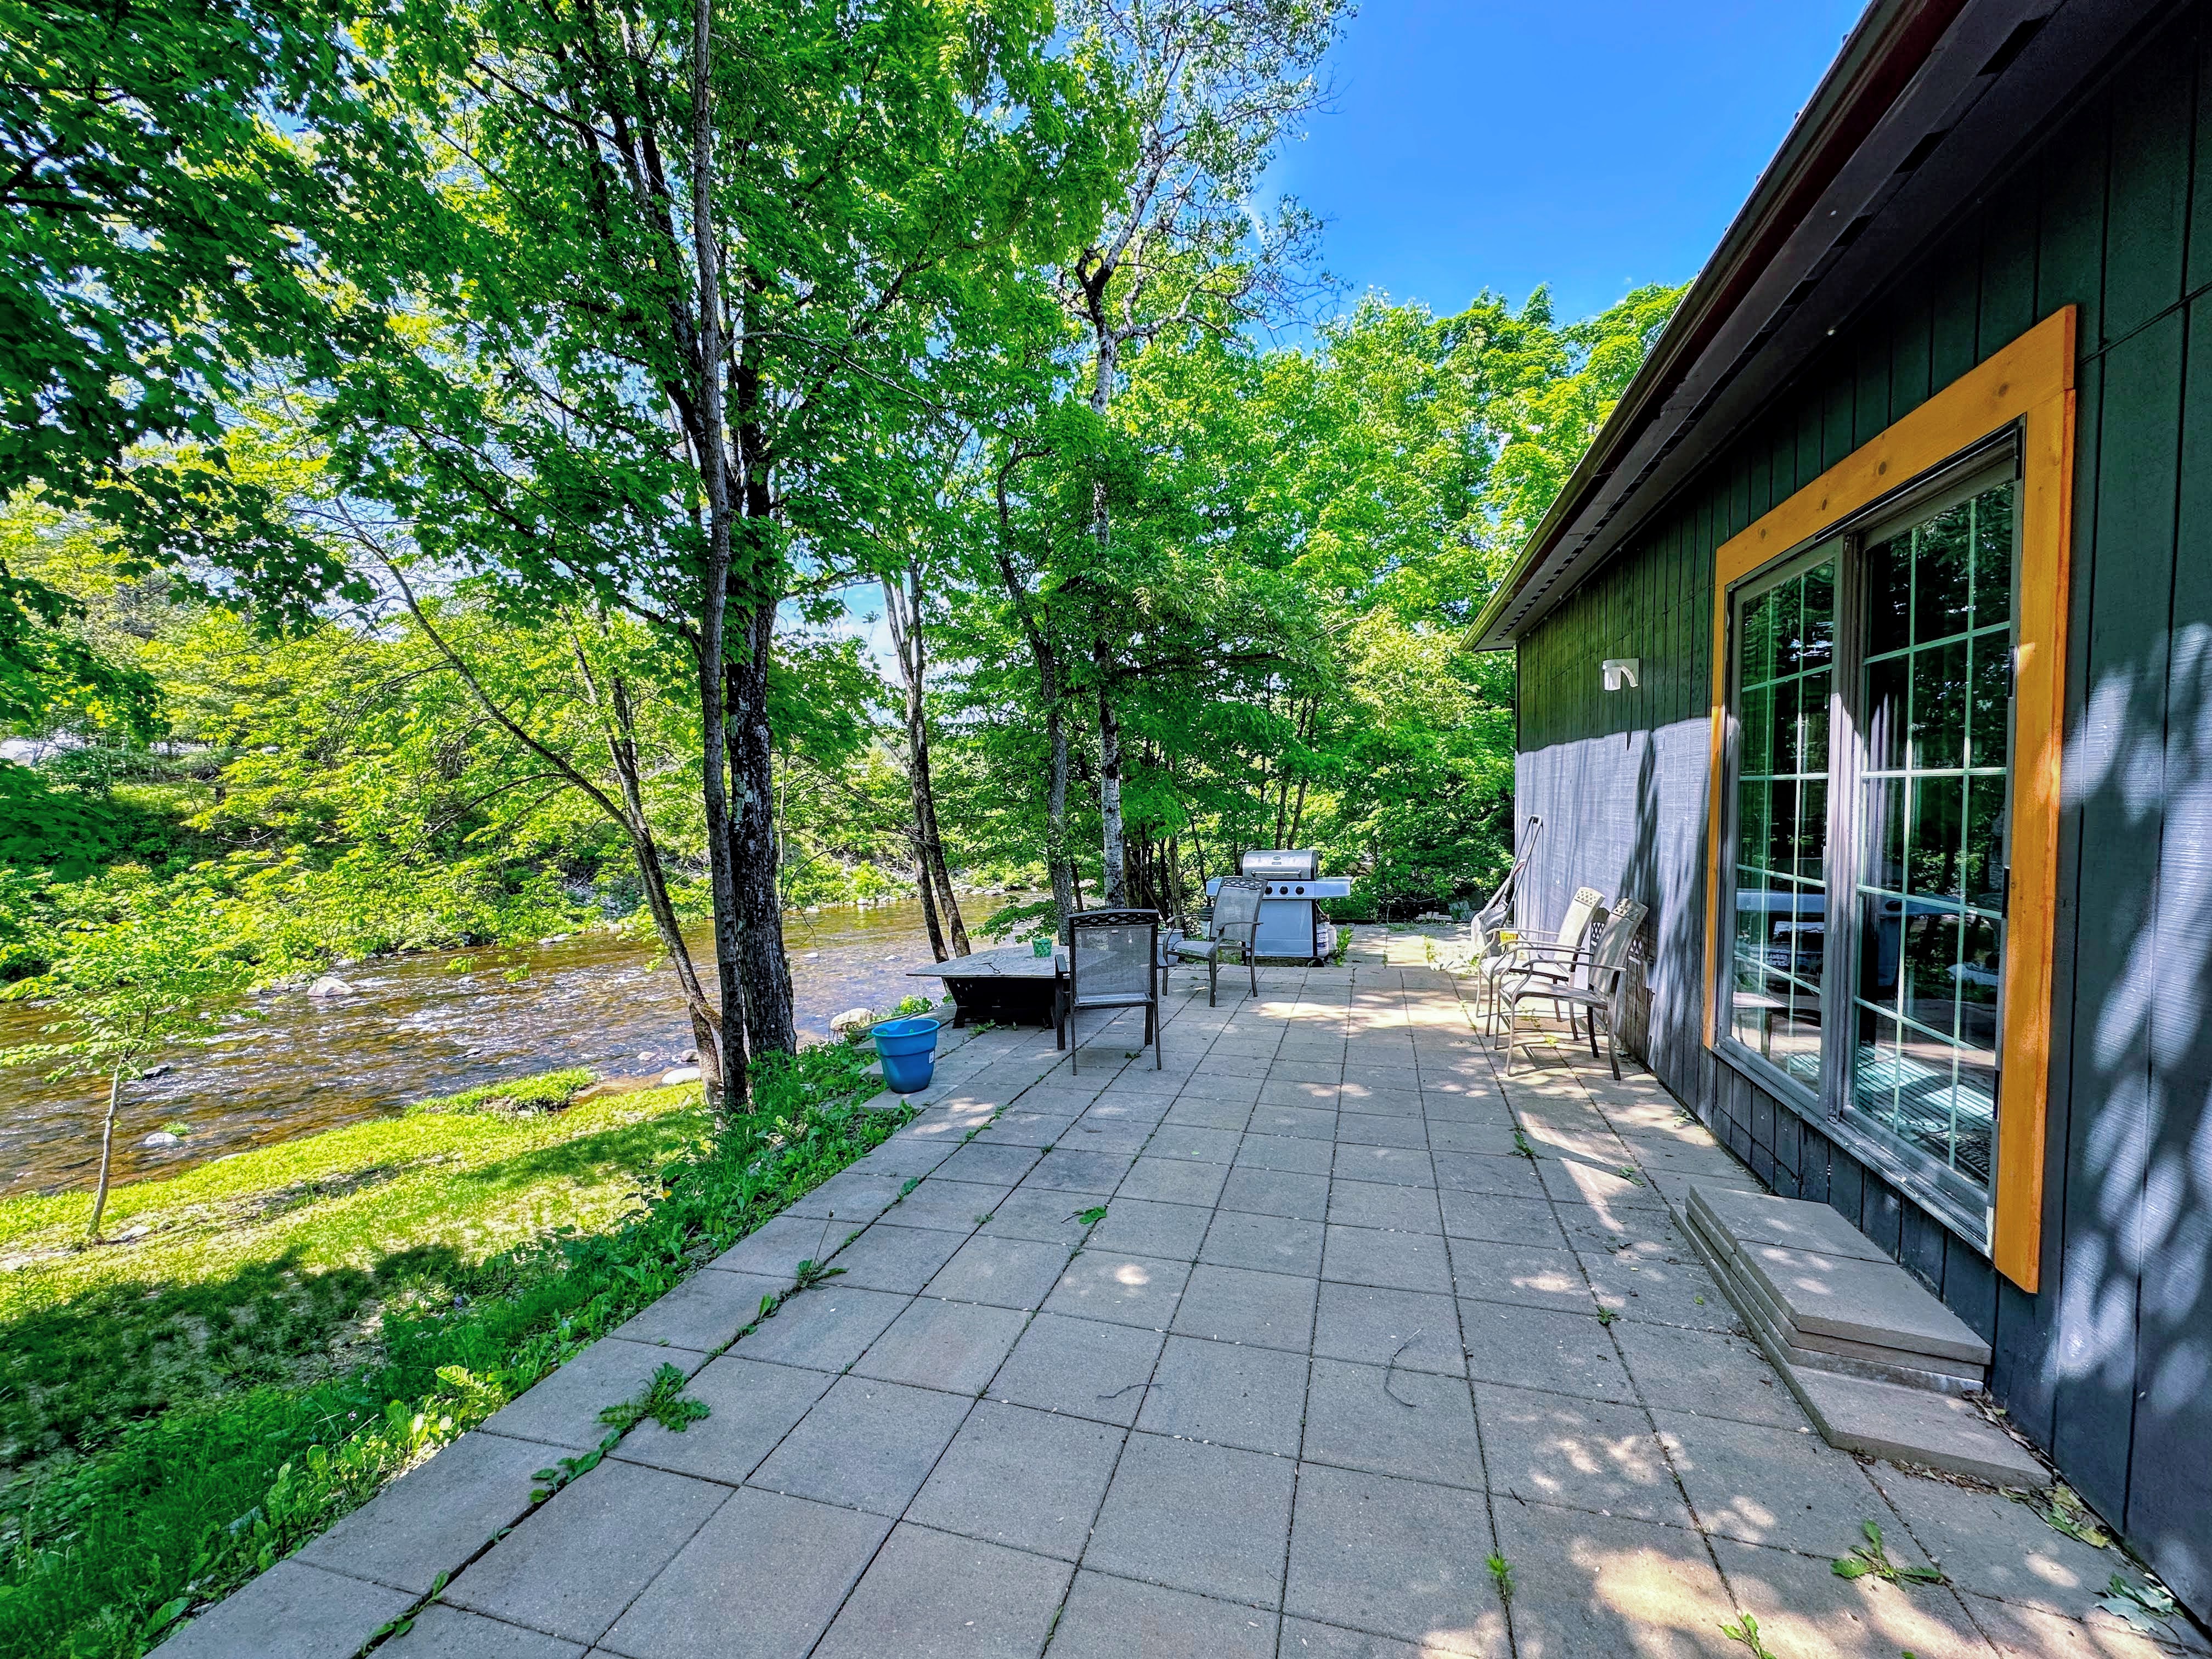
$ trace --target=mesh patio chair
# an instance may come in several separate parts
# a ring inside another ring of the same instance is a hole
[[[1076,1012],[1090,1008],[1145,1010],[1145,1041],[1154,1046],[1156,1069],[1163,1066],[1159,1042],[1160,1008],[1156,967],[1160,917],[1156,911],[1123,908],[1073,913],[1068,919],[1069,963],[1066,985],[1060,1000],[1060,1014],[1070,1053],[1071,1073],[1077,1069]]]
[[[1618,1059],[1617,1036],[1629,954],[1649,908],[1643,903],[1624,900],[1607,916],[1598,944],[1577,951],[1571,968],[1582,982],[1573,983],[1532,973],[1516,978],[1498,992],[1506,1006],[1506,1075],[1511,1075],[1519,1003],[1524,1000],[1548,1000],[1586,1012],[1592,1057],[1597,1058],[1596,1024],[1601,1018],[1607,1026],[1607,1053],[1615,1080],[1621,1077]]]
[[[1208,970],[1209,1006],[1218,1006],[1218,976],[1223,949],[1236,948],[1248,967],[1253,992],[1256,996],[1255,943],[1261,902],[1267,884],[1258,878],[1234,877],[1221,879],[1208,921],[1208,937],[1179,939],[1168,948],[1178,960],[1206,963]]]
[[[1547,976],[1547,963],[1571,965],[1573,956],[1584,944],[1592,921],[1604,909],[1605,899],[1596,890],[1584,886],[1576,891],[1558,929],[1551,932],[1523,930],[1501,940],[1499,948],[1477,972],[1490,995],[1485,1031],[1494,1031],[1498,1011],[1498,993],[1504,982],[1528,973]]]

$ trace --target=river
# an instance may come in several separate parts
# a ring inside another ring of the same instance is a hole
[[[170,1070],[127,1088],[114,1158],[117,1180],[141,1180],[307,1133],[400,1112],[411,1102],[563,1066],[588,1066],[604,1076],[639,1076],[679,1065],[693,1042],[672,975],[655,947],[595,931],[514,949],[429,952],[367,961],[337,971],[353,994],[318,1000],[296,989],[263,995],[211,1042],[162,1054]],[[908,979],[906,970],[932,960],[918,903],[787,915],[785,922],[801,1038],[826,1038],[830,1018],[848,1007],[886,1008],[915,991],[935,994],[935,982]],[[33,1070],[0,1068],[0,1196],[89,1187],[95,1174],[104,1085],[93,1082],[48,1085]],[[36,1040],[42,1013],[26,1005],[0,1005],[0,1048]],[[143,1138],[175,1121],[191,1127],[181,1146],[145,1148]],[[711,973],[711,939],[704,931],[691,942],[695,958]]]

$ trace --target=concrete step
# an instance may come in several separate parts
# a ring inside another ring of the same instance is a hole
[[[1706,1262],[1763,1346],[1780,1362],[1812,1366],[1961,1396],[1982,1388],[1986,1372],[1981,1365],[1802,1331],[1792,1328],[1755,1278],[1741,1273],[1724,1247],[1712,1240],[1693,1216],[1686,1229]]]
[[[1692,1243],[1767,1356],[1828,1442],[1844,1449],[1957,1473],[2010,1486],[2045,1485],[2049,1478],[2036,1457],[1981,1414],[1966,1396],[1983,1387],[1990,1357],[1988,1346],[1907,1273],[1828,1206],[1692,1182],[1680,1212]]]
[[[1922,1389],[1808,1367],[1784,1365],[1784,1376],[1826,1441],[1838,1448],[1893,1461],[1912,1463],[1980,1479],[2001,1486],[2040,1488],[2050,1484],[2051,1476],[2032,1453],[1980,1414],[1969,1401]]]
[[[1916,1279],[1826,1205],[1753,1195],[1692,1184],[1688,1208],[1712,1243],[1727,1254],[1733,1273],[1753,1285],[1799,1345],[1820,1349],[1834,1341],[1889,1352],[1908,1364],[1915,1355],[1925,1361],[1954,1362],[1922,1366],[1949,1374],[1985,1369],[1992,1357],[1987,1344]],[[1746,1236],[1746,1232],[1775,1234],[1787,1243]]]

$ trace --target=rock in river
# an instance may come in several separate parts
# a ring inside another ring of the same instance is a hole
[[[699,1082],[702,1074],[697,1066],[688,1066],[668,1070],[659,1077],[659,1086],[671,1086]]]
[[[353,994],[356,988],[334,975],[325,975],[315,980],[307,988],[307,994],[310,998],[325,999]]]

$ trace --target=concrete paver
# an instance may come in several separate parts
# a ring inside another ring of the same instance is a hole
[[[1493,1546],[1486,1507],[1453,1488],[1309,1465],[1301,1471],[1285,1603],[1286,1614],[1327,1620],[1413,1643],[1423,1655],[1502,1656],[1509,1654],[1504,1608],[1485,1565]]]
[[[836,1378],[822,1370],[763,1363],[732,1352],[713,1361],[692,1379],[688,1393],[710,1407],[713,1432],[701,1432],[695,1423],[678,1433],[653,1422],[641,1424],[619,1443],[616,1456],[673,1472],[734,1485],[745,1480],[827,1392]]]
[[[770,1659],[805,1651],[829,1625],[892,1528],[890,1519],[761,1491],[739,1491],[695,1534],[608,1633],[599,1650],[633,1659]]]
[[[1036,1654],[1042,1650],[1073,1571],[1067,1565],[1026,1553],[901,1523],[880,1553],[815,1652],[816,1659],[967,1659]]]
[[[246,1654],[263,1659],[351,1659],[369,1632],[404,1613],[416,1598],[406,1592],[348,1577],[295,1560],[286,1560],[264,1571],[231,1596],[195,1619],[156,1650],[163,1659],[236,1659]]]
[[[528,1511],[534,1473],[555,1455],[545,1445],[480,1431],[464,1435],[300,1552],[295,1559],[420,1595],[427,1594],[441,1575],[453,1573],[478,1552],[487,1540]]]
[[[1137,1432],[1128,1439],[1084,1559],[1086,1564],[1127,1577],[1268,1607],[1279,1603],[1296,1464],[1289,1458]]]
[[[690,1376],[707,1363],[706,1352],[633,1342],[610,1336],[585,1348],[520,1396],[492,1415],[484,1426],[490,1431],[578,1451],[597,1447],[609,1431],[598,1417],[600,1410],[638,1395],[663,1364],[674,1364]]]
[[[1052,1651],[1054,1659],[1275,1659],[1278,1620],[1273,1612],[1085,1571],[1077,1575]]]
[[[507,1538],[459,1575],[443,1593],[448,1604],[571,1640],[591,1644],[604,1633],[732,1493],[723,1486],[611,1460],[585,1473],[534,1510]]]
[[[401,1659],[842,1659],[1004,1654],[1038,1659],[1405,1659],[1741,1655],[1719,1626],[1748,1610],[1784,1659],[2164,1657],[2203,1650],[2192,1632],[2153,1644],[2088,1608],[2123,1558],[2064,1538],[2002,1496],[1846,1457],[1821,1443],[1703,1272],[1674,1218],[1687,1180],[1756,1186],[1648,1074],[1544,1043],[1506,1079],[1452,979],[1426,966],[1427,936],[1375,931],[1343,968],[1262,968],[1258,997],[1233,973],[1211,1010],[1200,976],[1179,973],[1168,1000],[1167,1066],[1135,1053],[1133,1021],[1083,1020],[1083,1075],[1036,1030],[964,1032],[912,1125],[331,1532],[173,1637],[162,1659],[341,1659],[455,1564],[471,1562],[391,1651]],[[599,1409],[635,1394],[659,1364],[678,1364],[712,1413],[678,1435],[648,1422],[550,1502],[526,1513],[529,1471],[600,1441]],[[1900,1559],[1942,1563],[1954,1588],[1846,1583],[1829,1569],[1874,1518]],[[729,1346],[805,1258],[842,1267]],[[1513,1577],[1510,1604],[1491,1577],[1493,1550]]]
[[[970,1402],[955,1395],[850,1375],[839,1380],[752,1474],[750,1483],[763,1489],[896,1517],[904,1510],[967,1416]]]
[[[1307,1393],[1308,1359],[1303,1354],[1244,1345],[1170,1336],[1160,1357],[1136,1425],[1149,1432],[1292,1456],[1297,1455]]]
[[[442,1605],[432,1605],[416,1618],[410,1629],[377,1650],[395,1659],[581,1659],[587,1650],[579,1644]]]
[[[934,1528],[1073,1561],[1079,1558],[1121,1449],[1122,1436],[1115,1426],[1013,1405],[984,1402],[975,1407],[907,1512],[908,1518]]]

